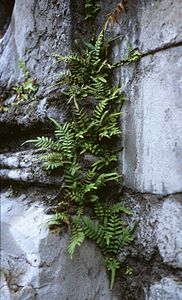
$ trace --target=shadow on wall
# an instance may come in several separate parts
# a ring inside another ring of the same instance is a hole
[[[11,19],[12,14],[15,1],[16,0],[0,0],[0,39],[4,35],[7,29]]]

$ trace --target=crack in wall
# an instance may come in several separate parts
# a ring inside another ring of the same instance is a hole
[[[169,43],[161,47],[158,47],[154,49],[148,50],[145,52],[143,52],[141,56],[142,58],[149,55],[153,55],[159,52],[174,48],[182,46],[182,41],[178,41],[180,42],[170,43]]]

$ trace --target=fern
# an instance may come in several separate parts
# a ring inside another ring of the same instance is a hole
[[[58,226],[67,224],[71,229],[71,238],[68,248],[68,252],[72,258],[76,247],[81,245],[86,237],[94,240],[103,253],[105,260],[106,268],[111,274],[111,289],[115,280],[116,271],[120,266],[117,257],[124,247],[130,244],[133,240],[133,235],[135,226],[129,227],[121,218],[122,214],[131,215],[130,211],[124,207],[118,199],[117,190],[114,199],[112,199],[113,192],[108,193],[108,189],[113,189],[118,186],[121,176],[117,171],[117,164],[118,160],[117,155],[122,149],[117,146],[121,131],[119,125],[119,121],[121,113],[121,109],[124,102],[124,95],[120,93],[120,84],[113,86],[111,81],[113,69],[127,63],[131,63],[139,58],[140,54],[137,50],[129,49],[128,56],[116,64],[112,65],[108,62],[108,43],[105,38],[106,24],[102,31],[101,31],[95,41],[88,42],[81,40],[79,52],[71,54],[67,56],[56,55],[58,62],[66,65],[68,69],[62,72],[58,75],[59,80],[56,84],[67,84],[64,94],[70,109],[70,115],[71,121],[61,124],[55,120],[51,119],[55,127],[55,138],[41,137],[28,141],[36,144],[34,145],[44,153],[40,158],[43,163],[43,167],[48,170],[52,170],[61,167],[64,179],[61,189],[61,194],[62,198],[60,203],[65,203],[59,208],[62,212],[57,214],[52,220],[51,226]],[[99,1],[95,0],[85,0],[85,7],[88,13],[87,19],[91,18],[98,10],[98,6],[92,7]],[[91,157],[90,162],[85,159],[86,155]]]
[[[51,168],[51,170],[55,169],[59,167],[63,167],[64,164],[63,157],[61,154],[62,153],[56,152],[52,152],[46,155],[41,156],[40,158],[43,162],[43,168],[46,170],[50,170]]]
[[[115,281],[116,271],[116,270],[120,268],[120,262],[116,259],[112,257],[107,257],[105,260],[105,265],[107,270],[111,272],[111,276],[110,289],[112,289]]]
[[[73,222],[72,227],[72,234],[68,247],[68,252],[70,255],[72,260],[73,256],[73,255],[77,246],[80,246],[83,242],[85,238],[85,235],[81,227],[77,224],[74,224]]]
[[[91,52],[90,54],[91,56],[90,63],[91,63],[93,68],[99,67],[98,66],[98,65],[102,60],[102,56],[104,51],[105,35],[105,29],[103,29],[99,34],[97,38],[95,43],[94,48]]]
[[[72,156],[73,158],[74,139],[74,134],[72,131],[72,127],[70,123],[65,123],[62,125],[58,123],[58,122],[53,119],[51,119],[55,125],[56,127],[55,134],[58,139],[58,141],[61,146],[61,150],[63,151],[63,155],[67,158],[70,159]]]
[[[102,225],[98,223],[96,223],[90,219],[91,218],[85,216],[84,218],[83,216],[83,226],[85,234],[85,235],[91,239],[95,240],[99,247],[102,248],[104,247],[104,238],[103,240],[104,233],[104,229]]]
[[[100,9],[100,1],[98,0],[85,0],[85,11],[86,13],[85,20],[92,19],[97,14]]]
[[[34,140],[29,140],[24,143],[24,144],[27,143],[35,143],[35,147],[39,149],[43,149],[47,150],[49,149],[56,150],[60,150],[60,148],[61,148],[59,144],[54,142],[51,138],[45,137],[38,137]]]
[[[56,215],[49,220],[48,223],[50,229],[54,229],[56,227],[61,225],[59,224],[64,225],[66,225],[64,224],[69,225],[70,223],[70,218],[68,214],[64,212],[60,213],[56,213]]]

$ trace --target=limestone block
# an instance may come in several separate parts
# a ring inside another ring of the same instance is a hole
[[[174,44],[182,41],[182,24],[181,20],[182,0],[172,0],[158,1],[148,0],[150,1],[141,0],[138,4],[138,17],[140,26],[139,45],[140,50],[145,53],[149,51],[155,50],[159,48],[163,48],[170,45],[170,44]]]
[[[157,243],[160,254],[162,257],[164,262],[173,267],[182,268],[182,197],[172,196],[164,201],[159,219],[157,231]]]
[[[134,244],[129,247],[131,256],[136,257],[149,262],[152,258],[152,256],[156,254],[157,244],[156,231],[157,233],[158,223],[161,215],[162,201],[159,201],[155,195],[147,195],[133,194],[129,192],[124,192],[124,205],[131,210],[132,214],[127,220],[131,225],[138,220],[138,223],[134,234],[135,238]]]
[[[18,80],[22,75],[18,67],[18,60],[23,59],[26,63],[29,70],[32,75],[37,77],[38,82],[42,85],[52,81],[52,76],[59,67],[55,63],[54,53],[60,53],[64,54],[69,51],[71,42],[71,24],[70,1],[64,0],[59,0],[55,2],[41,1],[16,0],[10,25],[4,36],[0,41],[0,83],[6,85]]]
[[[76,252],[72,261],[67,253],[67,248],[69,235],[61,231],[55,234],[49,232],[47,226],[47,221],[51,216],[45,214],[43,205],[34,201],[37,199],[31,199],[31,195],[18,196],[8,197],[7,191],[1,194],[2,208],[1,214],[2,230],[2,238],[1,242],[2,256],[2,276],[1,280],[2,294],[2,300],[28,300],[33,299],[44,300],[78,300],[83,299],[94,300],[118,300],[119,298],[115,296],[109,289],[109,284],[108,279],[99,250],[90,242],[85,242],[80,250]]]
[[[61,170],[59,174],[55,175],[52,176],[50,173],[43,170],[42,167],[39,157],[40,157],[40,153],[38,151],[34,151],[28,150],[29,151],[24,151],[13,153],[14,154],[10,153],[1,154],[0,157],[1,161],[0,166],[1,166],[0,175],[1,181],[5,180],[8,181],[16,181],[30,183],[34,183],[51,184],[60,185],[62,182],[62,177]]]
[[[176,281],[175,282],[175,278],[165,277],[159,282],[157,282],[152,285],[151,286],[148,293],[146,293],[146,300],[181,300],[182,298],[182,285],[180,282]]]
[[[32,101],[25,101],[15,107],[7,105],[8,111],[1,113],[0,118],[0,125],[4,128],[5,126],[9,127],[18,128],[22,128],[26,129],[33,128],[33,129],[39,127],[39,132],[51,127],[52,123],[49,118],[52,118],[56,120],[61,123],[65,121],[65,116],[67,112],[65,99],[61,99],[57,100],[49,98],[45,98]],[[1,129],[1,135],[5,134],[6,131]],[[6,106],[8,99],[4,103],[5,107]]]
[[[128,91],[128,100],[125,105],[125,110],[123,126],[124,135],[123,140],[124,148],[122,166],[126,185],[139,191],[144,193],[167,194],[180,192],[182,187],[182,167],[180,163],[182,152],[181,142],[182,130],[182,110],[181,101],[182,93],[180,76],[182,60],[181,53],[182,47],[176,47],[155,54],[144,57],[137,65],[135,72],[131,66],[122,72],[122,77]]]

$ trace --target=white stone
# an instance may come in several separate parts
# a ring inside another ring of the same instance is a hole
[[[142,52],[146,52],[150,51],[167,46],[171,44],[174,44],[182,41],[182,25],[181,20],[182,0],[166,0],[164,1],[141,1],[141,2],[138,8],[139,10],[138,16],[140,25],[139,47]]]
[[[165,277],[159,282],[157,282],[152,285],[151,286],[148,292],[146,290],[145,293],[145,299],[148,300],[181,300],[182,298],[182,283],[174,280],[176,279],[174,278]]]
[[[163,204],[160,216],[159,216],[157,232],[156,231],[157,239],[157,243],[160,254],[162,257],[164,262],[173,267],[182,268],[182,198],[177,200],[172,196],[165,200]]]
[[[182,47],[176,47],[143,58],[138,63],[136,76],[134,78],[133,82],[129,82],[128,93],[129,101],[126,102],[125,107],[126,114],[124,115],[125,119],[123,126],[124,135],[123,140],[124,148],[122,166],[126,185],[139,191],[160,194],[167,194],[180,192],[182,188],[182,166],[179,161],[182,161],[182,145],[181,141],[182,131],[182,107],[181,103],[182,95],[181,69],[182,61],[181,53]],[[125,69],[123,77],[125,79],[128,75],[132,76],[132,69]]]
[[[1,280],[2,294],[2,300],[31,300],[29,299],[46,300],[78,300],[82,299],[109,300],[117,300],[119,299],[110,292],[108,278],[102,260],[101,254],[92,242],[85,242],[81,248],[75,254],[72,261],[67,253],[67,247],[70,235],[62,233],[53,234],[49,232],[47,222],[51,216],[44,213],[44,208],[41,204],[35,203],[30,203],[30,199],[25,199],[25,194],[23,197],[7,197],[8,193],[1,194],[2,210],[1,214],[2,230],[2,238],[1,242],[2,254],[2,276]]]

